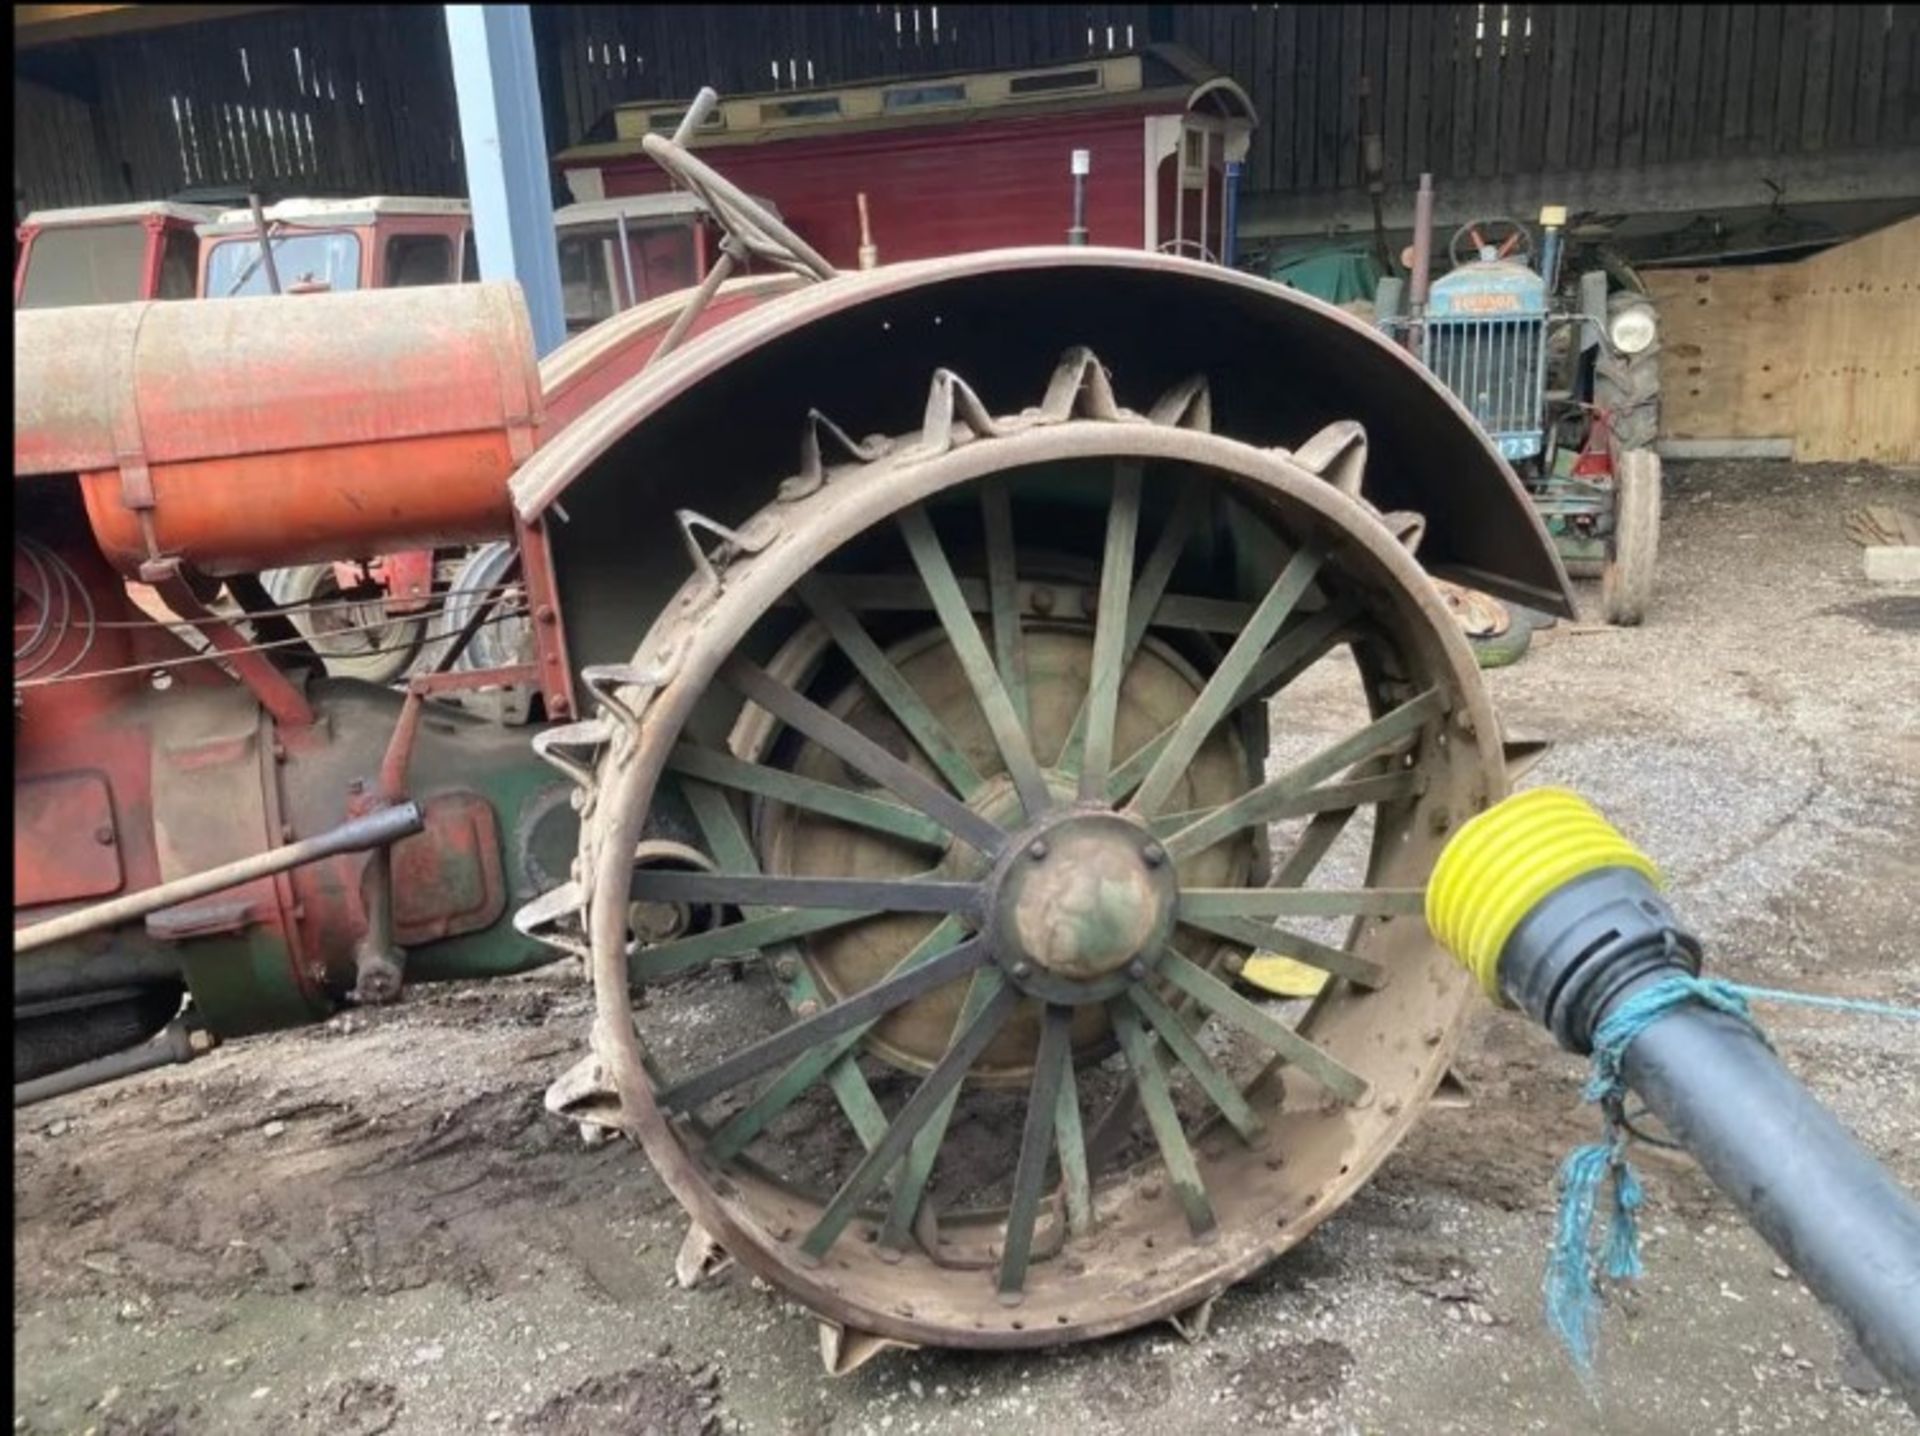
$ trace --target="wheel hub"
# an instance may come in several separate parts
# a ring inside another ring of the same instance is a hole
[[[1000,941],[995,945],[1010,975],[1024,986],[1056,1001],[1091,1002],[1111,990],[1114,976],[1137,979],[1173,929],[1178,882],[1162,848],[1141,824],[1114,813],[1085,811],[1065,814],[1035,826],[1004,861],[993,886],[988,919]]]

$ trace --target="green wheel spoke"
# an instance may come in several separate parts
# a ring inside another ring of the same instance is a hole
[[[1094,1229],[1088,1154],[1073,1064],[1070,1056],[1063,1069],[1060,1087],[1056,1097],[1055,1134],[1070,1231],[1076,1237],[1086,1237]]]
[[[744,792],[926,846],[944,848],[948,835],[944,828],[914,810],[892,802],[683,742],[670,753],[667,769],[706,782]]]
[[[1203,497],[1203,486],[1191,481],[1183,486],[1174,508],[1134,582],[1128,608],[1127,629],[1119,666],[1123,676],[1155,618],[1178,560],[1188,540]],[[1070,728],[1056,766],[1072,775],[1081,770],[1091,694],[1084,698]]]
[[[824,909],[776,912],[642,949],[629,959],[629,972],[642,983],[656,981],[718,960],[758,953],[763,947],[857,922],[876,915],[876,909]]]
[[[1205,970],[1170,952],[1160,965],[1160,973],[1209,1012],[1264,1044],[1345,1102],[1356,1102],[1366,1094],[1370,1085],[1350,1069],[1288,1027],[1269,1016]]]
[[[963,799],[969,797],[985,782],[951,734],[836,594],[828,582],[815,575],[801,580],[796,586],[800,596],[866,682],[945,779]]]
[[[823,1257],[889,1171],[902,1159],[915,1135],[928,1123],[999,1031],[1020,1000],[1018,991],[1000,982],[995,971],[988,969],[995,989],[983,1008],[908,1099],[879,1143],[844,1182],[801,1243],[802,1252],[816,1259]]]
[[[753,875],[761,871],[757,856],[731,800],[717,788],[682,775],[680,785],[713,859],[728,868]],[[885,1114],[854,1059],[846,1058],[826,1066],[828,1084],[855,1134],[868,1149],[878,1141],[885,1128]],[[817,1004],[824,998],[798,945],[789,940],[769,949],[770,970],[785,1002],[797,1014],[808,1001]],[[766,910],[749,907],[743,911],[747,918],[771,916]]]
[[[1031,736],[1032,730],[1026,662],[1020,620],[1020,593],[1009,489],[1006,477],[997,475],[982,481],[981,498],[993,649],[998,669],[1021,726]]]
[[[1005,832],[961,803],[936,784],[839,719],[736,654],[722,669],[722,678],[746,698],[834,754],[851,767],[892,792],[963,841],[987,855],[996,856],[1006,838]]]
[[[1425,889],[1417,888],[1308,889],[1304,888],[1190,888],[1182,891],[1177,902],[1180,917],[1185,920],[1219,917],[1263,918],[1420,915],[1424,910]]]
[[[1049,1004],[1045,1012],[1008,1214],[997,1288],[1003,1301],[1018,1298],[1024,1289],[1041,1194],[1053,1142],[1057,1104],[1064,1071],[1071,1066],[1070,1034],[1071,1009]]]
[[[716,1160],[725,1162],[739,1153],[764,1130],[766,1126],[800,1098],[821,1076],[850,1054],[872,1026],[870,1022],[852,1028],[795,1058],[753,1101],[729,1118],[710,1140],[709,1150]],[[949,917],[928,934],[889,972],[888,978],[909,971],[959,944],[966,932],[959,919]],[[885,1118],[881,1114],[869,1148],[884,1134]]]
[[[1140,507],[1142,468],[1136,463],[1122,465],[1117,473],[1109,512],[1098,594],[1089,686],[1085,701],[1087,717],[1082,767],[1078,779],[1079,796],[1084,800],[1102,795],[1113,758],[1114,731],[1120,688],[1127,662],[1127,626]]]
[[[1287,563],[1252,614],[1194,702],[1175,724],[1148,744],[1155,752],[1148,758],[1137,752],[1114,778],[1131,780],[1129,768],[1144,758],[1146,769],[1129,805],[1139,816],[1152,816],[1163,805],[1208,737],[1240,700],[1240,691],[1270,638],[1278,632],[1319,571],[1322,556],[1312,549],[1300,549]],[[1110,794],[1118,782],[1107,785]]]
[[[1252,1142],[1264,1131],[1264,1124],[1229,1078],[1214,1065],[1178,1015],[1166,1006],[1144,985],[1129,989],[1127,997],[1146,1019],[1176,1059],[1187,1069],[1228,1122],[1245,1141]]]
[[[1165,1072],[1132,1004],[1122,998],[1108,1003],[1115,1031],[1133,1074],[1135,1087],[1164,1161],[1177,1199],[1184,1210],[1191,1231],[1198,1237],[1214,1229],[1216,1219],[1202,1179],[1173,1102]]]
[[[1319,569],[1322,556],[1315,550],[1303,548],[1292,556],[1206,684],[1202,692],[1176,726],[1134,794],[1130,806],[1137,814],[1150,815],[1162,806],[1211,732],[1233,707],[1242,686],[1268,644],[1305,593]]]
[[[984,716],[1029,820],[1049,810],[1052,801],[1025,729],[1002,682],[942,546],[924,509],[916,507],[901,514],[898,523],[939,619]]]
[[[1352,613],[1352,603],[1341,603],[1287,627],[1255,667],[1228,708],[1230,712],[1256,697],[1271,697],[1332,651],[1341,642]],[[1175,722],[1144,744],[1115,771],[1107,789],[1110,802],[1121,803],[1138,787],[1180,726]]]
[[[1405,770],[1376,777],[1321,784],[1291,798],[1277,799],[1267,821],[1274,822],[1335,811],[1349,816],[1361,805],[1391,801],[1418,793],[1421,785],[1418,775]],[[1195,809],[1156,817],[1148,826],[1156,835],[1165,839],[1211,816],[1218,809]]]
[[[1357,807],[1343,807],[1323,811],[1314,816],[1297,839],[1293,848],[1276,871],[1272,883],[1273,887],[1296,887],[1304,884],[1349,824],[1357,811]]]
[[[1258,659],[1236,695],[1232,708],[1260,696],[1269,696],[1290,684],[1334,647],[1353,620],[1357,606],[1350,600],[1342,600],[1286,628]]]
[[[1386,971],[1380,963],[1252,918],[1228,916],[1188,916],[1183,913],[1181,920],[1185,925],[1258,951],[1270,951],[1288,956],[1373,990],[1386,981]]]
[[[1178,860],[1193,855],[1247,827],[1271,821],[1271,816],[1301,795],[1356,762],[1414,734],[1432,718],[1446,711],[1445,693],[1436,687],[1422,693],[1286,772],[1254,788],[1165,840],[1166,849]]]
[[[903,1250],[920,1207],[961,1091],[956,1085],[910,1144],[879,1239],[880,1244],[895,1251]],[[975,973],[954,1026],[950,1042],[959,1040],[1000,986],[997,970],[984,968]]]
[[[706,1146],[709,1154],[718,1162],[729,1161],[760,1135],[767,1125],[798,1100],[833,1066],[852,1051],[868,1027],[860,1027],[803,1053],[784,1068],[754,1100],[731,1116],[715,1133]]]
[[[803,909],[864,910],[877,912],[974,913],[979,908],[980,890],[976,883],[937,880],[928,875],[895,879],[851,879],[639,869],[631,876],[629,894],[632,900]]]
[[[901,1005],[973,972],[988,959],[987,943],[975,937],[906,971],[901,971],[814,1015],[758,1041],[669,1088],[660,1098],[662,1105],[689,1112],[724,1091],[842,1033],[873,1022]]]

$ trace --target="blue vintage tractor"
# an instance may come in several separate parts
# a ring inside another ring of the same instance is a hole
[[[1617,283],[1605,268],[1585,272],[1565,291],[1560,284],[1565,210],[1552,206],[1542,211],[1540,237],[1511,219],[1461,225],[1448,247],[1453,266],[1420,297],[1398,278],[1382,280],[1375,297],[1375,322],[1417,355],[1454,392],[1526,483],[1572,576],[1601,578],[1606,619],[1625,626],[1640,623],[1651,595],[1659,525],[1660,465],[1653,450],[1658,406],[1658,326],[1647,296]]]

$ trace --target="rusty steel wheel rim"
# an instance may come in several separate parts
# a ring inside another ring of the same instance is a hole
[[[614,1121],[638,1139],[694,1222],[752,1270],[832,1322],[899,1342],[970,1347],[1032,1346],[1097,1336],[1188,1311],[1285,1251],[1345,1201],[1395,1145],[1442,1075],[1470,990],[1418,917],[1421,886],[1448,830],[1504,791],[1499,732],[1459,629],[1389,526],[1361,498],[1365,435],[1339,424],[1288,452],[1255,449],[1207,432],[1204,386],[1190,382],[1143,416],[1118,408],[1091,356],[1067,356],[1044,403],[1011,420],[990,418],[953,376],[939,376],[922,435],[863,447],[845,467],[803,476],[708,558],[647,635],[633,663],[591,682],[605,712],[560,738],[589,782],[578,881],[545,905],[548,918],[580,923],[596,986],[595,1053],[619,1105]],[[1184,600],[1154,560],[1173,526],[1139,519],[1176,482],[1225,503],[1279,556],[1221,623],[1200,698],[1146,753],[1114,742],[1128,656]],[[1079,645],[1094,657],[1077,762],[1023,748],[1018,571],[1023,494],[1053,469],[1105,500],[1098,581]],[[869,779],[863,790],[814,779],[805,799],[925,853],[920,876],[829,876],[766,868],[745,796],[765,797],[779,756],[687,728],[711,690],[731,692]],[[953,650],[1014,798],[968,805],[958,763],[897,683],[901,670],[835,589],[860,576],[835,563],[885,531],[911,562],[884,576],[921,582],[923,626]],[[1217,727],[1337,648],[1351,653],[1366,693],[1367,722],[1273,779],[1249,772],[1242,795],[1195,813],[1164,807]],[[925,1199],[957,1102],[993,1087],[965,1082],[970,1067],[1023,1009],[1032,1030],[1000,1072],[1027,1101],[1004,1126],[1006,1172],[995,1201],[945,1212]],[[717,1040],[689,1064],[647,1049],[683,984],[657,990],[636,1018],[628,966],[643,983],[740,956],[787,1015],[767,1032]],[[1283,941],[1335,977],[1291,1028],[1232,990],[1233,955],[1253,947],[1247,924],[1351,917],[1348,942]],[[829,711],[837,692],[806,692],[770,671],[764,622],[784,608],[787,639],[809,618],[828,630],[835,659],[870,688],[909,743],[898,758]],[[825,1179],[799,1179],[754,1145],[779,1135],[757,1117],[828,1088],[861,1139]],[[960,1019],[934,1064],[911,1062],[891,1111],[872,1095],[880,1058],[858,1044],[864,1024],[942,990]],[[833,991],[834,969],[801,941],[871,911],[920,913],[922,925],[883,981]],[[1306,821],[1299,839],[1272,862],[1288,887],[1192,887],[1181,866],[1223,842],[1240,874],[1240,835],[1278,814]],[[656,801],[666,814],[678,792],[716,863],[714,875],[636,874],[630,859]],[[638,948],[625,925],[634,898],[730,904],[739,916],[714,932]],[[1362,888],[1298,887],[1353,811],[1374,815]],[[954,572],[952,527],[972,507],[987,538],[979,573]],[[1214,1028],[1254,1044],[1254,1076],[1244,1084],[1206,1044]],[[1128,1105],[1143,1110],[1150,1147],[1101,1140]],[[935,856],[957,837],[982,860],[958,877]],[[1119,1098],[1099,1112],[1078,1107],[1111,1067]],[[1127,620],[1143,592],[1144,637]]]

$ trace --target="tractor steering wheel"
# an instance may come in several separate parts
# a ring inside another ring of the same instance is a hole
[[[1478,261],[1484,248],[1493,247],[1496,260],[1506,260],[1518,247],[1522,259],[1529,267],[1533,266],[1535,252],[1531,231],[1521,224],[1509,218],[1502,217],[1467,223],[1455,232],[1449,245],[1449,256],[1455,268]],[[1463,239],[1470,241],[1471,249],[1463,258],[1460,246]]]
[[[724,231],[748,254],[779,267],[816,279],[830,279],[837,273],[834,267],[775,215],[693,155],[684,146],[664,136],[649,133],[642,141],[645,152],[703,203]]]

